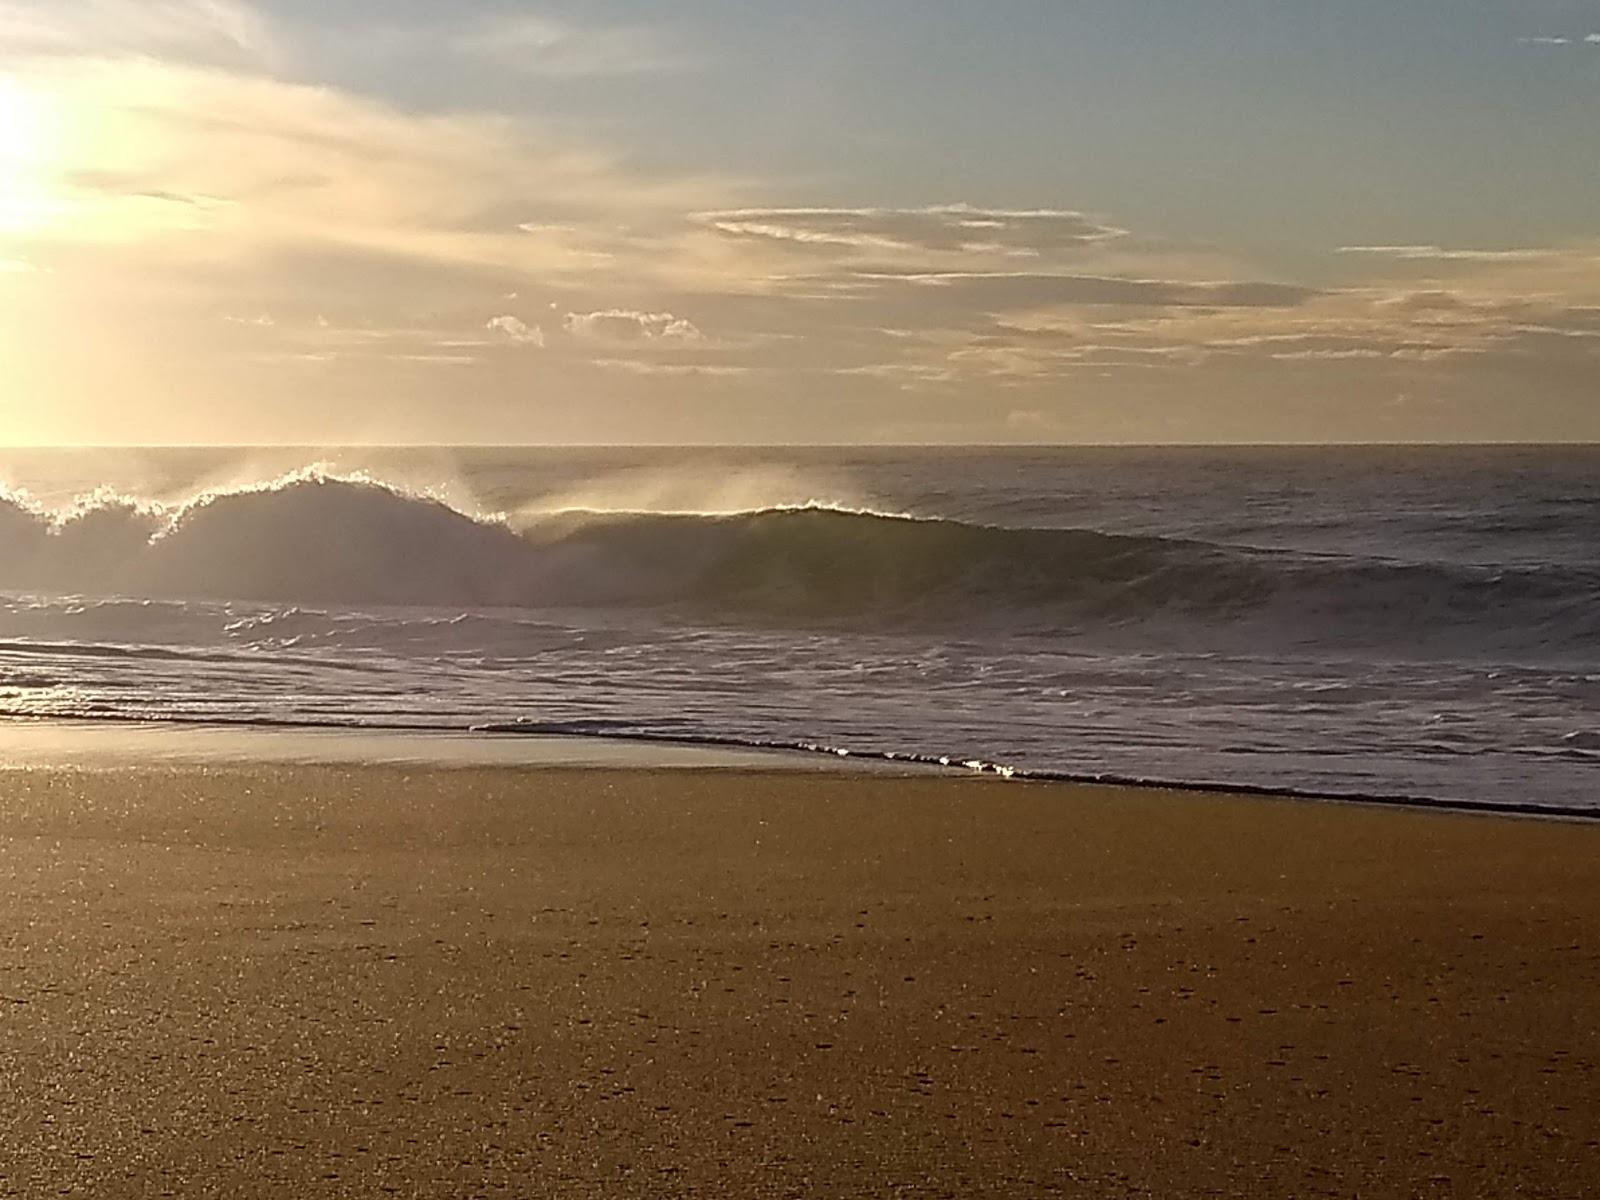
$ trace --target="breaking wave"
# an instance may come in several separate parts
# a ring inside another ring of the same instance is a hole
[[[1457,639],[1464,648],[1558,652],[1600,639],[1600,566],[1504,568],[1280,551],[1079,529],[1000,527],[812,504],[722,514],[562,511],[504,516],[472,514],[374,479],[301,472],[268,484],[205,494],[179,506],[155,505],[107,494],[92,495],[65,512],[51,513],[14,494],[0,494],[0,589],[31,592],[454,609],[646,605],[724,619],[885,626],[922,623],[1090,633],[1167,621],[1194,632],[1228,630],[1319,644],[1407,646]]]

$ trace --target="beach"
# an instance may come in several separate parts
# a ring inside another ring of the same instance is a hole
[[[75,770],[46,766],[0,772],[0,1195],[184,1196],[885,1197],[1153,1196],[1583,1197],[1600,1176],[1600,943],[1600,829],[1588,824],[1296,801],[945,776],[764,771],[212,764]]]

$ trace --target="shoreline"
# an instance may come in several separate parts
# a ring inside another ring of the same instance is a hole
[[[514,736],[471,728],[404,726],[357,726],[289,721],[234,721],[173,719],[18,717],[0,717],[0,770],[82,766],[109,770],[199,766],[228,767],[407,766],[444,769],[494,768],[535,771],[552,768],[647,770],[744,769],[802,773],[895,773],[896,764],[861,757],[812,755],[788,747],[692,742],[666,744],[644,739],[578,735]],[[932,773],[916,764],[901,765],[901,773]]]
[[[76,760],[99,766],[135,768],[154,764],[281,765],[344,765],[491,766],[511,768],[732,769],[990,777],[1016,783],[1132,789],[1204,796],[1222,795],[1339,805],[1580,823],[1600,823],[1600,789],[1593,808],[1566,807],[1529,801],[1461,800],[1421,795],[1325,791],[1226,781],[1153,778],[1120,774],[1021,769],[983,759],[912,752],[862,750],[811,743],[600,730],[586,722],[516,723],[448,727],[401,724],[360,726],[293,720],[30,716],[0,715],[0,766],[69,766]]]
[[[1512,1194],[1574,1200],[1600,1168],[1600,1037],[1590,1002],[1600,984],[1600,835],[1581,825],[1481,819],[1451,813],[921,774],[261,764],[0,772],[0,854],[10,899],[0,923],[0,1073],[16,1100],[0,1113],[0,1194],[420,1196],[424,1195],[982,1197],[1059,1194],[1435,1197]]]

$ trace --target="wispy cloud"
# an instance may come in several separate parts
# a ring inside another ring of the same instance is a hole
[[[1050,251],[1086,247],[1124,236],[1126,232],[1080,212],[1063,210],[1001,210],[951,205],[912,209],[860,208],[759,208],[701,213],[700,220],[720,234],[815,249],[924,254],[978,253],[1035,257]]]
[[[594,359],[592,365],[601,369],[639,376],[666,378],[735,378],[750,375],[756,368],[738,365],[697,363],[668,363],[650,360],[609,358]]]
[[[282,47],[267,22],[252,7],[237,0],[78,0],[72,3],[40,3],[35,0],[5,0],[0,3],[0,53],[12,56],[159,55],[213,63],[272,63],[280,57]]]
[[[460,367],[471,366],[479,362],[475,356],[458,354],[406,354],[397,356],[398,361],[407,362],[426,366],[447,367]]]
[[[1251,281],[1193,281],[1027,272],[945,272],[937,273],[866,273],[859,278],[885,284],[909,284],[953,292],[983,311],[1034,303],[1072,303],[1111,306],[1238,308],[1296,306],[1317,295],[1317,290],[1298,285]]]
[[[89,58],[31,65],[19,79],[48,98],[63,131],[41,169],[56,205],[71,217],[38,232],[42,240],[134,243],[162,238],[166,253],[236,251],[247,246],[340,246],[373,253],[513,271],[592,272],[596,261],[576,231],[558,243],[525,235],[512,214],[534,196],[542,209],[594,230],[675,220],[709,191],[703,183],[639,176],[597,149],[492,116],[411,114],[350,93],[249,74],[154,61]]]
[[[1454,360],[1496,356],[1509,361],[1537,346],[1549,360],[1590,358],[1589,340],[1600,335],[1600,306],[1554,298],[1504,293],[1492,278],[1481,278],[1472,287],[1413,290],[1354,289],[1324,292],[1299,306],[1264,309],[1171,309],[1122,317],[1080,308],[1052,308],[998,318],[992,334],[974,337],[960,357],[969,368],[994,370],[999,362],[1012,374],[1024,368],[1046,375],[1066,361],[1115,368],[1132,363],[1158,361],[1183,367],[1337,363],[1444,364]]]
[[[1580,36],[1525,36],[1517,39],[1519,44],[1534,46],[1553,47],[1561,47],[1579,45],[1600,46],[1600,31]]]
[[[693,65],[693,57],[663,30],[644,26],[590,26],[571,24],[541,15],[510,15],[483,22],[450,39],[450,44],[458,52],[525,73],[565,78],[630,75],[683,69]]]
[[[1528,261],[1548,257],[1556,252],[1548,249],[1534,248],[1488,249],[1468,248],[1448,249],[1433,245],[1371,245],[1367,246],[1347,246],[1338,248],[1337,253],[1348,255],[1364,255],[1416,262],[1436,261],[1445,262],[1495,262]]]

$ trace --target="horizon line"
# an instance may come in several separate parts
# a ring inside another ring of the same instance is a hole
[[[270,450],[421,450],[944,450],[1012,450],[1151,449],[1219,450],[1230,449],[1490,448],[1600,448],[1600,440],[1394,440],[1345,440],[1337,441],[1184,442],[639,442],[502,442],[480,441],[450,442],[403,441],[145,442],[33,442],[0,444],[0,451]]]

